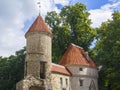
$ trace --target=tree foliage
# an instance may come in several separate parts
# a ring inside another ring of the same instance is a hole
[[[16,55],[11,55],[10,57],[6,58],[0,57],[0,90],[16,90],[16,83],[22,79],[23,79],[24,71],[24,65],[25,55],[24,51],[25,53],[25,49],[26,48],[22,49],[21,50],[16,52]]]
[[[94,51],[95,59],[97,60],[98,64],[103,66],[102,70],[100,72],[100,81],[99,79],[100,83],[100,90],[105,90],[105,88],[108,88],[108,90],[120,90],[120,68],[119,70],[120,62],[120,12],[116,11],[112,14],[112,20],[108,20],[107,22],[102,23],[102,24],[100,28],[97,28],[97,32],[98,36],[97,39],[98,39],[95,47],[93,53]]]
[[[55,11],[49,12],[47,14],[45,19],[47,23],[48,23],[52,30],[53,34],[53,45],[52,43],[53,47],[52,50],[53,56],[53,60],[54,62],[58,62],[65,51],[70,44],[71,43],[77,44],[78,45],[82,47],[86,50],[88,50],[90,45],[91,45],[92,40],[93,41],[96,34],[95,30],[93,30],[90,26],[91,22],[89,18],[88,19],[89,15],[89,14],[86,10],[86,6],[80,3],[76,3],[75,5],[71,6],[67,6],[63,7],[60,13],[56,13]]]

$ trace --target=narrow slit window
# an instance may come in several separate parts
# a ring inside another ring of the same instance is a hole
[[[60,81],[61,87],[63,85],[63,81],[61,77],[60,79]]]
[[[40,77],[41,79],[45,79],[45,78],[46,74],[45,76],[46,69],[45,71],[46,63],[47,62],[40,62]]]
[[[66,85],[68,85],[68,79],[66,77]]]
[[[25,62],[25,75],[27,75],[27,62]]]

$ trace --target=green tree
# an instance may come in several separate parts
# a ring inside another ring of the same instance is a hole
[[[101,90],[105,90],[105,88],[107,88],[106,90],[120,90],[120,68],[119,70],[120,62],[120,12],[116,11],[112,14],[112,20],[108,20],[108,21],[103,23],[100,28],[97,28],[97,33],[98,35],[97,39],[98,39],[95,47],[93,53],[94,51],[95,59],[96,61],[97,59],[98,64],[103,66],[103,67],[100,72],[100,81],[99,79],[100,87],[99,85],[100,89]]]
[[[57,13],[55,11],[49,12],[48,12],[46,17],[45,18],[46,22],[48,23],[52,30],[53,35],[52,46],[52,52],[53,58],[52,56],[53,62],[56,62],[57,64],[57,60],[60,59],[60,58],[64,51],[67,47],[69,43],[70,37],[69,33],[70,31],[68,29],[68,25],[62,25],[62,23],[61,16]]]
[[[86,7],[85,5],[80,3],[76,3],[75,5],[71,6],[67,6],[63,7],[60,13],[59,14],[54,11],[47,13],[47,15],[45,19],[46,21],[52,29],[53,35],[53,45],[52,43],[53,47],[52,49],[53,56],[53,60],[54,62],[58,62],[58,61],[61,57],[67,48],[70,44],[71,43],[77,44],[78,45],[82,47],[86,50],[88,50],[90,45],[91,45],[92,40],[93,41],[96,34],[95,30],[93,30],[90,26],[91,22],[89,18],[88,18],[90,14],[86,11]]]
[[[26,48],[22,49],[21,50],[16,52],[16,55],[11,55],[10,57],[6,58],[4,58],[0,57],[0,90],[16,90],[16,83],[22,79],[23,79],[24,73],[24,65],[25,55],[24,51],[25,53],[25,49]]]

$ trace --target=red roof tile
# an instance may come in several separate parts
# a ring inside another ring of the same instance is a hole
[[[96,64],[94,62],[84,50],[84,49],[76,45],[72,44],[71,44],[63,56],[60,62],[58,63],[61,65],[67,66],[72,65],[79,65],[88,66],[96,68]]]
[[[41,31],[45,32],[52,33],[48,26],[42,18],[41,16],[38,16],[34,22],[29,29],[28,32]]]
[[[63,66],[56,64],[52,63],[51,71],[54,72],[64,74],[70,76],[71,74],[67,68]]]

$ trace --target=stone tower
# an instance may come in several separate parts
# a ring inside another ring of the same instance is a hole
[[[38,16],[34,22],[31,26],[28,31],[25,35],[27,42],[26,50],[27,50],[25,62],[25,63],[24,80],[20,81],[17,85],[17,90],[52,90],[51,79],[51,69],[50,71],[51,65],[51,43],[52,33],[45,22],[42,18],[41,16]]]

